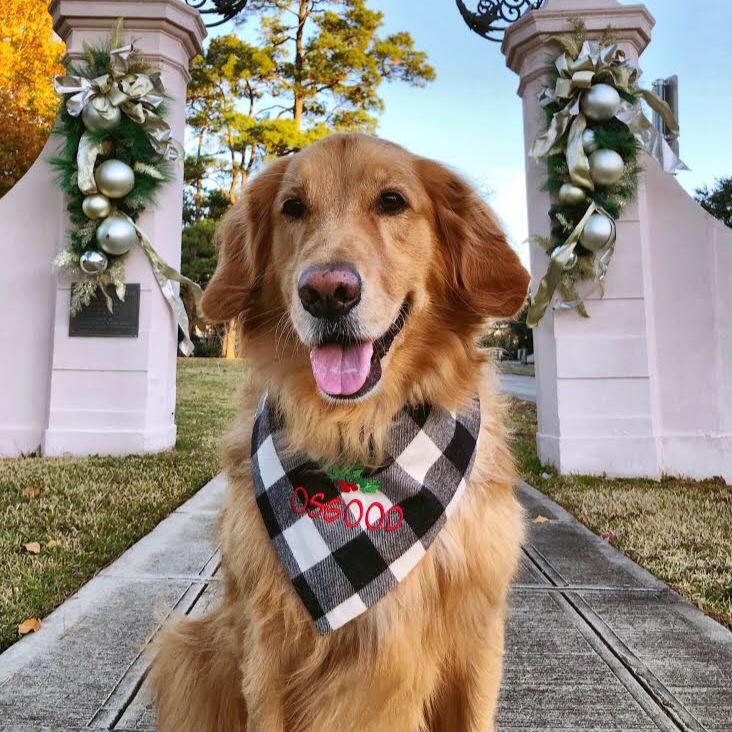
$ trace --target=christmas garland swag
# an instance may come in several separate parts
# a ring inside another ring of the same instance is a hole
[[[72,316],[85,308],[99,291],[104,296],[111,313],[114,305],[107,289],[113,286],[120,301],[125,297],[125,257],[138,242],[149,259],[155,277],[183,335],[179,348],[185,356],[193,352],[186,310],[172,281],[191,286],[196,303],[201,293],[200,287],[164,262],[136,221],[145,209],[156,204],[156,195],[160,188],[174,178],[173,164],[183,164],[184,148],[173,138],[165,116],[165,89],[159,68],[131,45],[121,46],[122,24],[119,20],[107,45],[86,47],[81,62],[67,65],[68,75],[55,77],[55,91],[65,97],[55,132],[64,139],[63,149],[49,162],[58,173],[58,182],[67,197],[67,208],[72,227],[69,234],[70,245],[56,257],[54,264],[80,278],[73,288],[70,305]]]
[[[575,285],[582,280],[592,280],[603,294],[604,279],[614,252],[617,219],[626,205],[636,198],[639,171],[639,149],[644,149],[669,173],[688,169],[673,152],[665,139],[645,116],[641,104],[643,100],[663,118],[670,130],[678,135],[678,126],[667,103],[638,85],[639,69],[612,40],[611,28],[600,41],[586,41],[584,25],[578,20],[575,35],[551,37],[565,49],[548,70],[554,78],[553,86],[542,88],[539,99],[547,115],[548,129],[532,143],[531,158],[548,161],[548,177],[544,189],[557,195],[559,201],[548,211],[552,225],[550,238],[530,237],[531,242],[542,246],[550,257],[547,273],[541,281],[528,313],[527,322],[531,328],[537,325],[553,300],[553,309],[576,309],[583,317],[589,317]]]

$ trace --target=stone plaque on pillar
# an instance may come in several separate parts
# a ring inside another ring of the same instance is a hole
[[[108,306],[107,300],[101,292],[97,292],[87,307],[74,315],[69,315],[69,337],[116,337],[137,338],[139,332],[140,284],[126,284],[125,300],[120,300],[113,286],[108,286],[108,294],[112,301],[112,312]]]

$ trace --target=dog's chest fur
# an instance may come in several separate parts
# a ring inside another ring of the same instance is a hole
[[[495,432],[501,419],[499,403],[487,392],[483,406],[484,416],[475,468],[463,499],[427,554],[399,585],[368,611],[331,635],[321,637],[290,583],[265,530],[255,499],[245,451],[239,453],[240,462],[232,467],[228,503],[222,519],[223,563],[230,619],[238,628],[244,667],[265,664],[287,688],[284,696],[292,706],[290,714],[312,716],[317,710],[306,708],[312,684],[322,684],[324,676],[342,693],[349,693],[351,673],[380,678],[378,682],[398,687],[417,673],[435,674],[434,684],[446,667],[468,657],[488,607],[501,608],[517,563],[522,524],[521,510],[504,475],[511,475],[512,467],[501,433]],[[384,689],[385,697],[394,692]]]

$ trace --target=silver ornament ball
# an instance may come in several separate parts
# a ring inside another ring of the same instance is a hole
[[[572,254],[565,264],[563,268],[566,272],[574,268],[578,261],[578,257],[576,253],[573,252]]]
[[[592,153],[589,158],[589,165],[591,178],[597,185],[608,186],[613,185],[619,182],[623,176],[625,168],[624,162],[621,156],[615,151],[606,149],[600,149]]]
[[[585,201],[586,197],[585,191],[581,188],[571,183],[566,183],[561,186],[558,194],[560,203],[564,205],[571,206],[578,205]]]
[[[118,256],[127,253],[138,241],[137,233],[133,224],[126,219],[118,217],[111,217],[104,220],[97,229],[96,236],[98,246],[108,254]]]
[[[582,96],[581,103],[581,109],[588,119],[594,122],[603,122],[608,121],[616,115],[621,103],[621,99],[619,94],[615,88],[607,84],[600,83],[594,85]]]
[[[133,169],[125,163],[119,160],[111,159],[102,163],[95,171],[95,179],[99,192],[110,198],[116,199],[125,197],[133,189],[135,182],[135,177]]]
[[[599,148],[599,144],[596,139],[595,131],[591,129],[586,129],[583,133],[582,138],[583,149],[586,155],[589,155],[594,152]]]
[[[80,257],[79,265],[83,272],[87,274],[98,274],[107,269],[108,264],[108,260],[105,254],[101,252],[89,250],[84,252]]]
[[[90,219],[102,219],[107,217],[111,212],[112,207],[109,198],[101,194],[94,194],[85,197],[82,203],[82,209],[84,214]]]
[[[613,235],[615,228],[613,220],[609,217],[600,213],[594,213],[589,218],[580,236],[580,244],[591,252],[596,252],[604,248],[610,241]]]
[[[84,126],[88,131],[95,132],[110,131],[116,128],[121,122],[122,114],[118,107],[111,107],[110,118],[103,117],[90,101],[83,109],[81,115]]]

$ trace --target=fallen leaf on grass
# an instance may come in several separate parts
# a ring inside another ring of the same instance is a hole
[[[47,542],[46,547],[49,549],[53,549],[57,547],[58,545],[58,541],[52,539]]]
[[[23,545],[27,552],[34,554],[39,554],[41,550],[40,542],[30,542]]]
[[[41,628],[42,623],[39,619],[35,618],[30,618],[21,623],[18,627],[18,631],[20,635],[25,635],[31,632],[38,632]]]
[[[40,494],[40,489],[30,486],[26,486],[22,491],[22,495],[28,498],[37,498]]]
[[[600,537],[605,540],[609,542],[613,541],[616,537],[613,533],[609,532],[605,532],[605,533],[600,534]]]
[[[534,523],[541,524],[545,523],[550,522],[550,519],[542,515],[537,515],[533,520]]]

